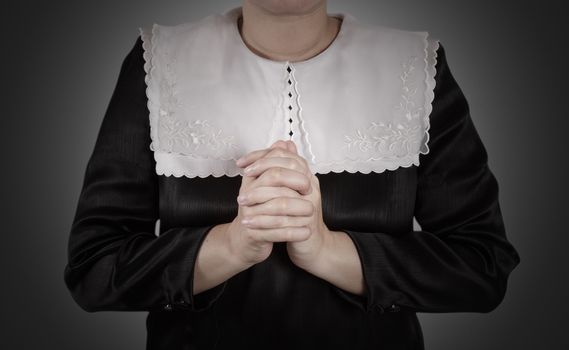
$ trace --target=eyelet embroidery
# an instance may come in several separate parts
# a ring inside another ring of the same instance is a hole
[[[161,105],[159,109],[159,128],[160,148],[165,151],[179,153],[193,156],[197,155],[205,157],[210,156],[218,158],[228,154],[227,149],[235,150],[238,148],[234,142],[234,136],[230,135],[226,136],[221,136],[222,130],[213,126],[206,120],[201,119],[193,120],[183,120],[176,117],[176,111],[181,110],[184,106],[177,97],[176,85],[177,83],[177,76],[172,72],[172,67],[176,62],[176,57],[170,57],[168,52],[164,52],[165,66],[164,76],[160,83]],[[231,157],[234,153],[229,153]]]
[[[400,77],[402,84],[402,92],[399,104],[394,107],[395,113],[398,119],[404,119],[398,123],[371,122],[367,130],[363,132],[359,129],[356,130],[355,136],[345,135],[345,146],[349,151],[356,149],[363,153],[379,152],[381,156],[373,159],[387,158],[392,157],[403,157],[418,151],[421,141],[420,112],[423,108],[417,107],[413,99],[417,89],[414,82],[414,75],[416,56],[411,56],[408,60],[402,63],[403,72]]]

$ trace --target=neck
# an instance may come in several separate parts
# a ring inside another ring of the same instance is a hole
[[[242,15],[239,19],[239,29],[244,42],[250,50],[260,56],[273,60],[286,61],[303,61],[315,56],[326,49],[334,40],[340,28],[341,20],[327,15],[326,2],[307,13],[300,15],[283,15],[270,13],[263,9],[245,0],[242,7]]]

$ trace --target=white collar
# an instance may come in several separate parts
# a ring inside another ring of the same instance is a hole
[[[157,174],[194,177],[243,175],[242,169],[236,166],[234,160],[255,149],[266,148],[279,139],[295,141],[300,155],[307,159],[313,173],[342,172],[379,172],[419,164],[419,153],[428,154],[429,115],[432,109],[436,56],[438,41],[429,38],[427,32],[410,32],[362,23],[349,13],[330,14],[343,19],[340,31],[330,46],[315,57],[302,62],[274,61],[256,55],[243,43],[237,27],[237,19],[243,8],[237,7],[220,14],[211,15],[197,21],[168,26],[153,24],[151,28],[139,28],[143,41],[151,139],[150,149],[154,152]]]

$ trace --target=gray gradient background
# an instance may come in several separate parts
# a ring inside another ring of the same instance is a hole
[[[19,5],[2,5],[2,71],[0,89],[2,112],[2,229],[0,264],[2,268],[0,349],[143,349],[145,345],[145,313],[106,312],[86,313],[74,303],[63,282],[67,240],[84,174],[104,113],[113,91],[122,61],[135,42],[139,26],[153,23],[174,24],[196,19],[239,5],[240,1],[135,1],[21,1]],[[329,1],[329,12],[348,11],[360,20],[414,30],[428,30],[444,44],[451,69],[469,101],[473,119],[489,153],[489,163],[500,184],[500,199],[509,238],[520,252],[522,262],[512,274],[505,301],[493,313],[420,314],[427,349],[564,349],[568,348],[568,239],[564,228],[568,209],[566,138],[568,133],[567,110],[568,28],[560,22],[567,17],[559,1],[520,2],[508,1],[359,1]]]

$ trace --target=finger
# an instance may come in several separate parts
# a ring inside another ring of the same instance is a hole
[[[256,160],[262,157],[270,151],[272,149],[263,149],[259,150],[251,151],[240,158],[236,160],[236,165],[239,167],[243,167],[247,166]]]
[[[307,227],[280,227],[282,228],[264,229],[249,229],[251,235],[257,240],[271,242],[289,242],[302,241],[307,240],[310,236],[310,229]]]
[[[289,151],[285,148],[277,147],[273,147],[275,148],[270,148],[252,151],[240,158],[236,161],[236,165],[240,167],[245,167],[249,165],[259,159],[263,157],[298,157],[297,155]]]
[[[297,198],[301,195],[298,192],[285,186],[280,187],[264,187],[248,188],[238,195],[237,202],[241,205],[254,205],[263,203],[274,198],[281,197],[286,197]]]
[[[264,186],[274,187],[285,186],[297,191],[302,195],[305,195],[311,192],[311,183],[308,177],[294,170],[280,167],[272,167],[262,173],[251,183],[249,188],[254,188]]]
[[[248,216],[248,215],[243,218],[242,224],[247,227],[251,228],[264,229],[280,228],[289,227],[300,227],[309,225],[313,219],[312,217],[302,216],[273,215],[262,215]]]
[[[308,171],[305,165],[301,160],[297,158],[269,157],[265,157],[256,161],[244,169],[245,176],[258,176],[265,171],[270,168],[275,167],[280,167],[285,168],[296,171],[305,176]]]
[[[272,144],[269,148],[271,149],[279,147],[285,149],[287,149],[288,146],[286,141],[280,140],[278,140]]]
[[[284,197],[277,197],[263,203],[244,206],[243,211],[244,216],[250,217],[260,215],[285,216],[304,216],[311,217],[314,211],[314,207],[311,201],[302,198]]]

